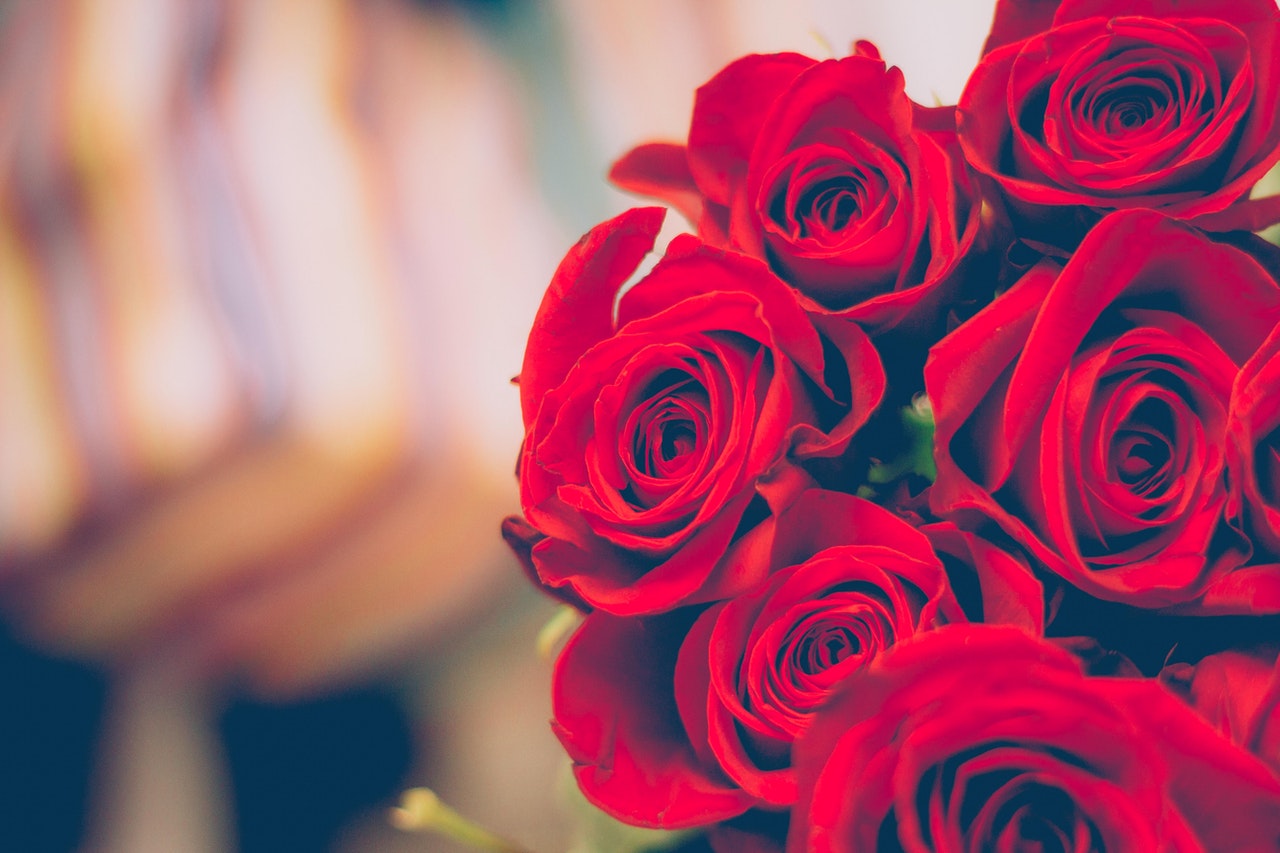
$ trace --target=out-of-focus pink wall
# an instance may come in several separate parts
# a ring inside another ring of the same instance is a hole
[[[160,0],[66,0],[13,4],[0,60],[0,271],[6,306],[0,370],[0,574],[14,618],[32,634],[68,652],[113,658],[160,640],[194,644],[208,666],[242,666],[268,686],[301,690],[313,668],[338,674],[400,647],[463,594],[444,577],[473,577],[495,558],[479,521],[514,506],[510,468],[521,430],[509,377],[518,371],[524,336],[557,256],[579,231],[629,202],[605,191],[600,171],[629,145],[648,138],[679,138],[686,130],[693,89],[734,56],[755,50],[843,51],[857,36],[875,39],[918,99],[955,99],[989,19],[990,2],[807,3],[706,2],[506,4],[508,18],[542,20],[548,44],[481,26],[443,4],[217,0],[178,5]],[[593,196],[569,211],[547,199],[554,182],[575,169]],[[538,160],[537,147],[586,152],[585,161]],[[568,106],[553,126],[536,119],[554,95]],[[472,552],[447,540],[461,528]]]

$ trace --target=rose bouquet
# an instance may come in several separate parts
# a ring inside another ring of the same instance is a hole
[[[1280,157],[1280,17],[1275,0],[1000,0],[983,54],[955,107],[923,107],[906,96],[902,74],[865,41],[840,60],[760,54],[736,60],[698,90],[687,141],[637,146],[611,172],[618,186],[665,202],[693,225],[636,277],[665,217],[663,208],[635,208],[593,229],[562,261],[535,320],[518,383],[526,430],[518,468],[523,511],[503,531],[533,581],[583,615],[554,667],[553,725],[588,801],[629,825],[697,831],[686,844],[719,850],[1277,850],[1280,835],[1280,252],[1254,233],[1280,220],[1280,200],[1250,194]]]

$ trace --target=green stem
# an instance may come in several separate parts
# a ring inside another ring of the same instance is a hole
[[[575,608],[566,604],[561,606],[540,630],[537,636],[536,643],[537,652],[540,658],[547,661],[551,658],[556,647],[582,620],[582,614]]]
[[[432,832],[473,849],[490,853],[531,853],[527,849],[497,835],[470,821],[442,802],[434,792],[426,788],[412,788],[403,793],[400,805],[390,810],[389,817],[394,827],[407,832]]]

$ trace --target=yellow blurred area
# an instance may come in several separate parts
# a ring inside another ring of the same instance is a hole
[[[563,850],[569,831],[551,792],[559,751],[545,725],[549,669],[533,652],[536,628],[554,609],[534,596],[497,535],[500,518],[519,509],[512,470],[522,431],[513,387],[532,317],[560,255],[582,231],[632,202],[604,186],[606,165],[632,143],[684,135],[694,88],[738,54],[789,49],[820,55],[868,36],[907,71],[908,91],[921,100],[956,97],[989,22],[991,2],[773,3],[726,0],[410,2],[403,0],[16,0],[0,5],[0,612],[23,644],[98,667],[112,683],[86,844],[98,850],[225,849],[231,813],[209,716],[236,695],[291,702],[377,682],[396,686],[416,723],[435,732],[434,753],[414,756],[416,777],[507,835]],[[396,836],[377,811],[349,832],[342,849],[454,849]]]

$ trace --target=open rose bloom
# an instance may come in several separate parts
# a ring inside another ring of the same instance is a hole
[[[582,614],[553,671],[554,725],[587,800],[625,824],[696,831],[696,849],[765,851],[1280,850],[1280,251],[1255,233],[1280,220],[1280,203],[1254,188],[1280,156],[1280,12],[1273,0],[1001,0],[983,54],[956,106],[923,106],[905,95],[904,72],[868,42],[825,62],[792,53],[741,57],[697,90],[687,140],[645,143],[622,155],[610,175],[621,187],[672,205],[696,233],[675,238],[646,275],[630,280],[654,241],[659,213],[637,208],[595,228],[565,259],[534,323],[519,380],[526,430],[518,468],[524,512],[503,527],[532,580]]]

